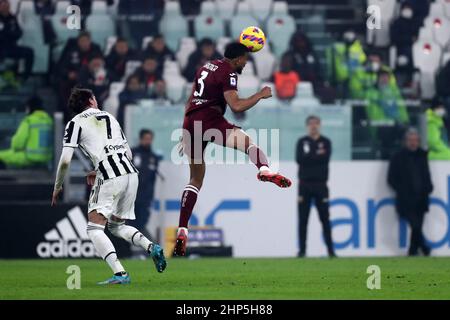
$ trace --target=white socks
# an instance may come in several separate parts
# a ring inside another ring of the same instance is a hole
[[[134,227],[126,225],[124,221],[120,222],[112,221],[108,221],[108,230],[114,235],[125,240],[134,245],[142,247],[146,252],[151,252],[151,246],[153,243],[147,238],[138,230]]]
[[[184,231],[185,235],[188,236],[188,228],[183,227],[179,227],[177,231],[177,237],[178,235],[180,232],[180,231]]]
[[[108,264],[113,271],[114,274],[121,272],[125,272],[125,270],[118,259],[115,250],[114,246],[111,241],[108,237],[104,232],[105,226],[98,224],[88,222],[87,233],[95,248],[98,253]]]
[[[270,168],[266,166],[261,166],[259,169],[260,172],[268,172],[266,171],[271,172]]]

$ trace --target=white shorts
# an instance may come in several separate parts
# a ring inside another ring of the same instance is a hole
[[[134,220],[135,218],[134,206],[138,187],[138,173],[132,173],[106,180],[96,179],[96,180],[91,192],[88,205],[88,212],[95,210],[109,220],[112,215],[122,219]]]

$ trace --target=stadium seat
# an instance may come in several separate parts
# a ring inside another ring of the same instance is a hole
[[[104,101],[103,109],[111,114],[116,117],[117,115],[118,108],[120,103],[119,100],[119,95],[123,90],[125,87],[125,83],[123,82],[114,82],[110,85],[108,98]]]
[[[421,41],[427,41],[425,40],[433,39],[433,32],[432,28],[427,26],[424,26],[419,29],[418,40]]]
[[[261,82],[260,89],[261,89],[266,86],[270,87],[272,91],[273,95],[274,94],[272,98],[268,99],[263,99],[258,102],[258,109],[262,108],[269,109],[274,109],[280,106],[280,102],[276,96],[275,93],[275,87],[274,83],[270,82],[263,82],[262,84]]]
[[[202,14],[195,17],[194,22],[194,30],[196,38],[199,41],[205,38],[209,38],[215,40],[220,38],[224,36],[224,23],[222,19],[216,15],[212,14]]]
[[[34,59],[33,72],[40,73],[44,73],[48,71],[49,50],[49,46],[45,44],[43,31],[40,16],[37,15],[34,8],[34,3],[30,0],[21,2],[18,16],[18,20],[23,32],[23,34],[18,43],[25,46],[32,48],[34,52]]]
[[[50,22],[55,33],[55,45],[53,49],[52,56],[54,61],[58,61],[60,55],[68,39],[73,38],[78,36],[79,30],[75,29],[71,29],[67,28],[66,22],[67,18],[67,14],[65,10],[71,3],[67,1],[62,1],[57,3],[56,11],[57,12],[50,17]]]
[[[164,72],[163,77],[164,77],[167,75],[171,75],[180,76],[181,74],[179,66],[177,62],[175,61],[170,60],[166,60],[164,63],[164,69],[163,67]]]
[[[372,5],[378,6],[382,15],[382,19],[385,21],[390,22],[393,18],[395,14],[397,4],[396,1],[388,0],[368,0],[367,3],[368,7]],[[389,26],[389,24],[386,25]]]
[[[91,14],[98,14],[103,15],[108,13],[107,9],[107,5],[105,1],[103,1],[95,0],[97,1],[93,1],[91,5]]]
[[[285,13],[280,13],[274,12],[269,18],[266,25],[267,35],[266,33],[267,41],[271,43],[275,56],[280,57],[283,53],[287,51],[292,34],[296,31],[296,25],[295,21],[293,17]],[[273,5],[276,6],[277,2]]]
[[[443,18],[438,20],[439,22],[434,24],[433,29],[433,37],[435,42],[440,45],[442,49],[446,49],[449,43],[450,39],[450,21],[445,18]]]
[[[151,43],[153,39],[153,36],[147,36],[143,38],[142,43],[141,49],[144,50],[148,47],[149,43]]]
[[[113,19],[105,13],[106,14],[99,14],[93,14],[89,15],[86,19],[86,29],[90,32],[93,43],[94,42],[101,46],[104,49],[106,45],[108,37],[116,35],[115,28],[115,23]]]
[[[217,51],[222,55],[224,54],[224,51],[226,46],[230,41],[231,43],[231,38],[227,37],[222,37],[218,39],[216,47],[217,47]]]
[[[109,36],[107,40],[104,52],[105,56],[107,56],[111,51],[115,44],[117,40],[117,37],[115,36]]]
[[[131,61],[127,61],[125,68],[125,73],[123,79],[124,81],[139,68],[142,64],[143,63],[139,60],[129,60]]]
[[[204,1],[201,3],[200,10],[200,15],[205,15],[214,16],[217,14],[217,10],[216,3],[212,1]]]
[[[238,14],[232,17],[230,24],[231,38],[236,39],[238,38],[243,29],[244,29],[249,26],[258,26],[259,24],[257,20],[248,13],[246,13],[247,8],[249,11],[249,7],[247,3],[243,2],[239,3],[238,8],[240,8],[241,12],[238,12]],[[246,6],[243,5],[246,4]]]
[[[272,8],[273,0],[247,0],[249,3],[251,10],[252,15],[262,24],[265,22],[268,17],[270,13]]]
[[[448,63],[446,62],[450,61],[450,52],[446,52],[444,53],[443,53],[441,61],[441,67],[443,67]]]
[[[286,1],[276,1],[273,3],[272,14],[284,15],[288,14],[288,5]]]
[[[295,97],[290,103],[291,107],[294,108],[313,107],[318,107],[320,106],[320,102],[317,98],[313,97],[308,98],[300,97]]]
[[[391,24],[394,18],[396,9],[396,1],[378,0],[372,0],[374,1],[369,1],[368,5],[375,5],[379,7],[381,12],[380,21],[381,28],[367,28],[366,39],[367,43],[375,47],[379,47],[384,48],[388,47],[390,43],[390,30]]]
[[[178,75],[174,74],[167,74],[163,77],[166,83],[166,90],[167,98],[174,103],[180,102],[184,97],[186,82],[186,80],[182,77]]]
[[[16,15],[18,12],[19,8],[20,0],[9,0],[10,6],[10,10],[12,14]]]
[[[432,3],[431,3],[428,17],[445,17],[445,9],[442,1],[436,1]]]
[[[445,0],[444,1],[443,5],[442,3],[444,9],[445,17],[446,15],[447,19],[450,19],[450,2]]]
[[[184,87],[184,98],[182,99],[188,99],[190,96],[192,92],[193,83],[191,82],[187,82]]]
[[[180,10],[180,6],[178,1],[168,1],[165,6],[165,10],[159,24],[160,32],[165,36],[167,46],[173,51],[177,51],[179,46],[179,41],[184,37],[188,37],[188,24],[186,20],[182,15]],[[173,22],[176,21],[176,23]]]
[[[296,97],[309,98],[314,98],[313,87],[311,82],[301,81],[303,82],[298,83],[297,86],[296,93]]]
[[[435,93],[435,78],[436,72],[440,64],[441,60],[441,49],[439,45],[431,41],[419,40],[413,46],[413,58],[415,66],[421,71],[420,81],[422,96],[422,98],[428,99],[433,97]]]
[[[237,15],[251,15],[251,9],[250,4],[248,1],[244,0],[238,3],[236,11]]]
[[[239,78],[238,83],[238,87],[239,93],[241,97],[248,97],[256,93],[260,86],[260,81],[256,76],[248,75],[241,75]]]
[[[254,55],[254,60],[257,74],[260,79],[265,80],[269,80],[273,74],[276,64],[276,59],[275,57],[270,51],[269,45],[265,45],[261,51]]]
[[[61,1],[57,1],[55,7],[55,14],[62,14],[66,15],[67,14],[66,12],[67,8],[71,5],[71,2],[62,0],[64,1],[59,0]]]
[[[229,21],[233,16],[235,12],[236,8],[237,0],[215,0],[217,10],[220,17],[225,20]]]
[[[242,75],[245,76],[255,76],[255,69],[254,65],[252,61],[248,61],[244,69],[243,70]]]
[[[187,64],[190,54],[196,50],[196,42],[194,38],[189,37],[185,37],[181,39],[180,43],[180,47],[177,53],[176,54],[176,58],[179,63],[181,69],[184,69]]]

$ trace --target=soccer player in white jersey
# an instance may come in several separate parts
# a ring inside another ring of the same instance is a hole
[[[126,220],[135,219],[134,206],[138,185],[138,172],[131,160],[132,156],[131,150],[120,126],[116,119],[110,114],[99,109],[94,95],[90,89],[74,88],[68,101],[68,107],[77,114],[67,125],[64,138],[62,154],[59,162],[52,199],[52,206],[56,204],[57,198],[61,191],[65,175],[69,167],[75,148],[79,147],[91,160],[95,168],[94,172],[88,174],[88,184],[93,185],[88,204],[88,220],[87,233],[99,255],[105,260],[114,273],[111,278],[98,284],[130,284],[130,276],[125,270],[118,258],[113,244],[104,231],[106,224],[111,234],[124,239],[134,245],[142,247],[152,258],[158,272],[163,272],[166,266],[166,262],[162,248],[145,237],[140,231],[133,227],[125,224]]]

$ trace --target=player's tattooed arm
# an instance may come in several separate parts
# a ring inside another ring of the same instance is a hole
[[[60,158],[57,171],[52,199],[52,206],[56,205],[58,196],[62,190],[62,188],[65,176],[68,169],[73,156],[74,150],[73,148],[69,147],[64,147]]]
[[[234,112],[242,112],[247,110],[251,108],[259,102],[259,100],[264,99],[270,98],[272,95],[271,88],[266,86],[258,92],[251,96],[247,98],[240,98],[236,90],[231,90],[224,92],[224,96],[227,103]]]

